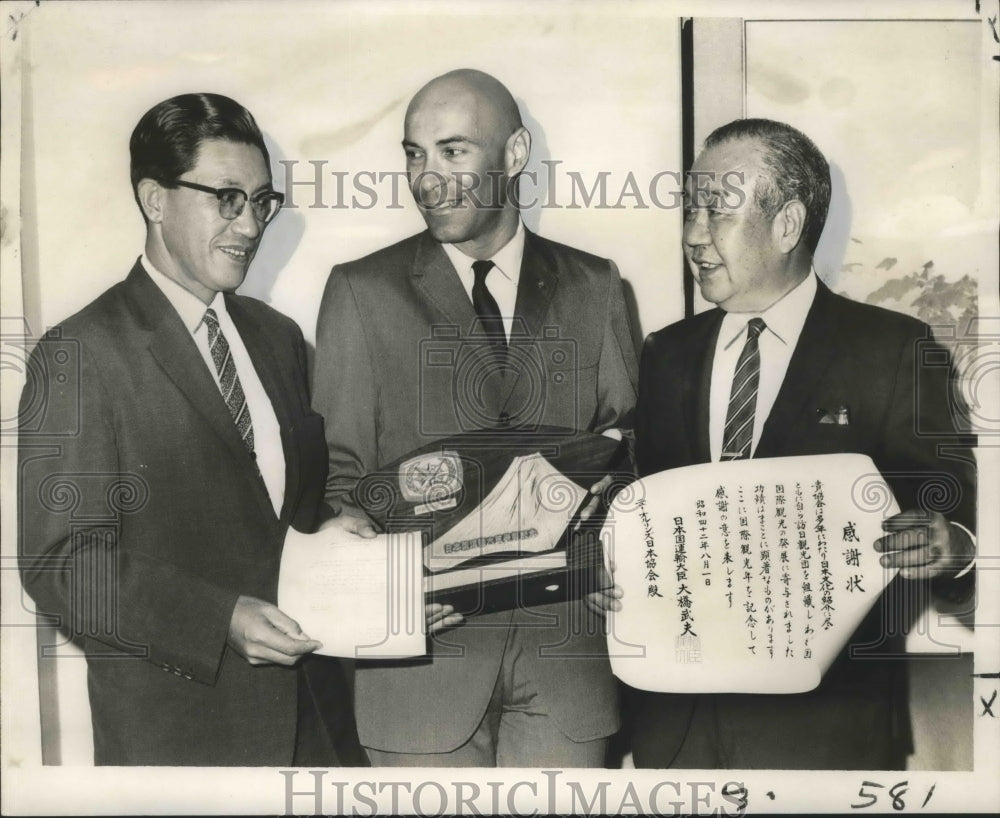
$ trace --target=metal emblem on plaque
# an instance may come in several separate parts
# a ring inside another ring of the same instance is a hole
[[[454,451],[443,451],[415,457],[403,462],[399,468],[399,483],[402,496],[406,501],[418,504],[414,509],[415,515],[456,507],[458,500],[457,496],[462,488],[463,471],[461,458]]]

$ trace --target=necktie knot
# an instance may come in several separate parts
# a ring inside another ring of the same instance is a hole
[[[750,320],[747,327],[749,337],[755,339],[759,337],[766,327],[766,324],[762,318],[757,317]]]
[[[476,284],[480,284],[485,283],[485,278],[495,265],[491,260],[478,260],[472,263],[472,267]]]

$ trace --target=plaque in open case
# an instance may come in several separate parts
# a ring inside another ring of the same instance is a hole
[[[627,482],[627,444],[602,435],[544,426],[538,430],[466,434],[438,440],[361,479],[353,498],[386,532],[420,530],[423,534],[426,601],[449,603],[466,616],[519,607],[562,601],[595,590],[602,561],[599,533],[604,516],[603,502],[593,516],[577,527],[581,511],[593,500],[587,489],[609,473]]]

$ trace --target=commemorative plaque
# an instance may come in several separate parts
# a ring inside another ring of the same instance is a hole
[[[448,603],[467,616],[500,610],[563,601],[596,589],[602,558],[600,531],[610,490],[595,498],[588,489],[610,473],[613,487],[630,481],[626,443],[607,436],[544,426],[531,431],[465,434],[438,440],[359,480],[353,499],[387,532],[420,531],[423,537],[424,588],[427,601]]]

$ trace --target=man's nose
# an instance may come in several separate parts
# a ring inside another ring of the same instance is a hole
[[[685,245],[694,246],[709,244],[711,240],[710,233],[708,229],[708,211],[702,207],[687,213],[682,233],[682,240]]]
[[[241,236],[251,239],[257,238],[262,232],[264,225],[261,224],[253,212],[253,208],[248,200],[245,204],[242,212],[232,222],[232,230]]]
[[[431,206],[442,204],[447,197],[448,183],[448,178],[441,170],[431,167],[431,163],[425,163],[416,180],[419,196],[422,201]]]

